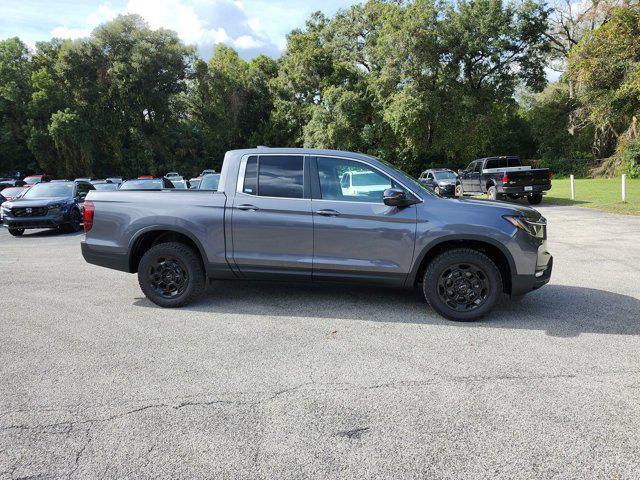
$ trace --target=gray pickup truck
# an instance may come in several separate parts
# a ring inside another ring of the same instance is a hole
[[[548,283],[552,268],[552,257],[546,249],[546,220],[533,208],[486,200],[442,198],[391,165],[370,156],[342,151],[280,148],[259,148],[226,152],[217,190],[90,191],[84,209],[85,238],[82,242],[82,254],[89,263],[137,274],[141,289],[150,300],[163,307],[181,307],[203,292],[207,279],[241,279],[363,283],[397,287],[420,287],[431,307],[450,320],[473,321],[490,311],[503,293],[518,297]],[[345,177],[357,178],[357,182],[345,183]]]

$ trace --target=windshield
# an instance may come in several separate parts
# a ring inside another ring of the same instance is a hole
[[[24,182],[27,183],[38,183],[41,181],[41,177],[39,176],[32,176],[24,178]]]
[[[6,197],[14,197],[18,195],[24,190],[26,190],[22,187],[9,187],[11,188],[6,188],[1,191],[2,195]]]
[[[210,174],[203,177],[198,188],[208,190],[217,190],[219,185],[220,175],[218,174]]]
[[[111,183],[96,183],[98,184],[93,184],[96,190],[105,191],[110,191],[117,190],[117,184]]]
[[[59,197],[72,197],[73,183],[39,183],[32,187],[26,192],[22,198],[36,198]]]
[[[172,182],[175,188],[178,189],[187,189],[187,186],[185,181],[183,180],[172,180]]]
[[[131,190],[135,189],[144,190],[161,190],[163,187],[163,183],[161,179],[138,179],[124,182],[120,187],[121,190]]]
[[[447,180],[456,179],[456,175],[454,172],[450,171],[441,171],[439,172],[434,172],[434,177],[438,180]]]

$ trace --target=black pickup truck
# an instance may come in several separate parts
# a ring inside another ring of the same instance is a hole
[[[515,156],[503,156],[499,157],[489,157],[475,160],[470,163],[465,170],[459,171],[459,177],[456,183],[455,193],[457,197],[469,195],[487,194],[488,198],[494,200],[506,197],[513,199],[521,198],[526,196],[529,203],[536,205],[541,203],[543,194],[551,188],[551,171],[545,168],[533,169],[528,166],[523,166],[519,158]]]

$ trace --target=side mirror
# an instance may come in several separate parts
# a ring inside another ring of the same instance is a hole
[[[457,169],[459,170],[457,171],[458,175],[460,175],[466,172],[461,169]]]
[[[82,192],[78,194],[78,198],[82,200],[84,200],[87,195],[87,193],[86,192]]]
[[[405,207],[416,203],[415,201],[407,198],[406,194],[403,190],[395,188],[390,188],[383,191],[383,201],[385,205],[390,206],[401,207]]]

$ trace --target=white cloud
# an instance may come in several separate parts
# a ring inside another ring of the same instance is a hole
[[[243,35],[233,40],[233,45],[239,49],[247,49],[261,47],[263,44],[263,42],[249,35]]]
[[[89,14],[86,18],[81,27],[75,27],[61,26],[55,27],[51,32],[51,36],[59,38],[67,38],[74,39],[88,37],[93,29],[101,24],[111,20],[116,17],[117,13],[110,8],[107,4],[100,4],[95,12]]]

